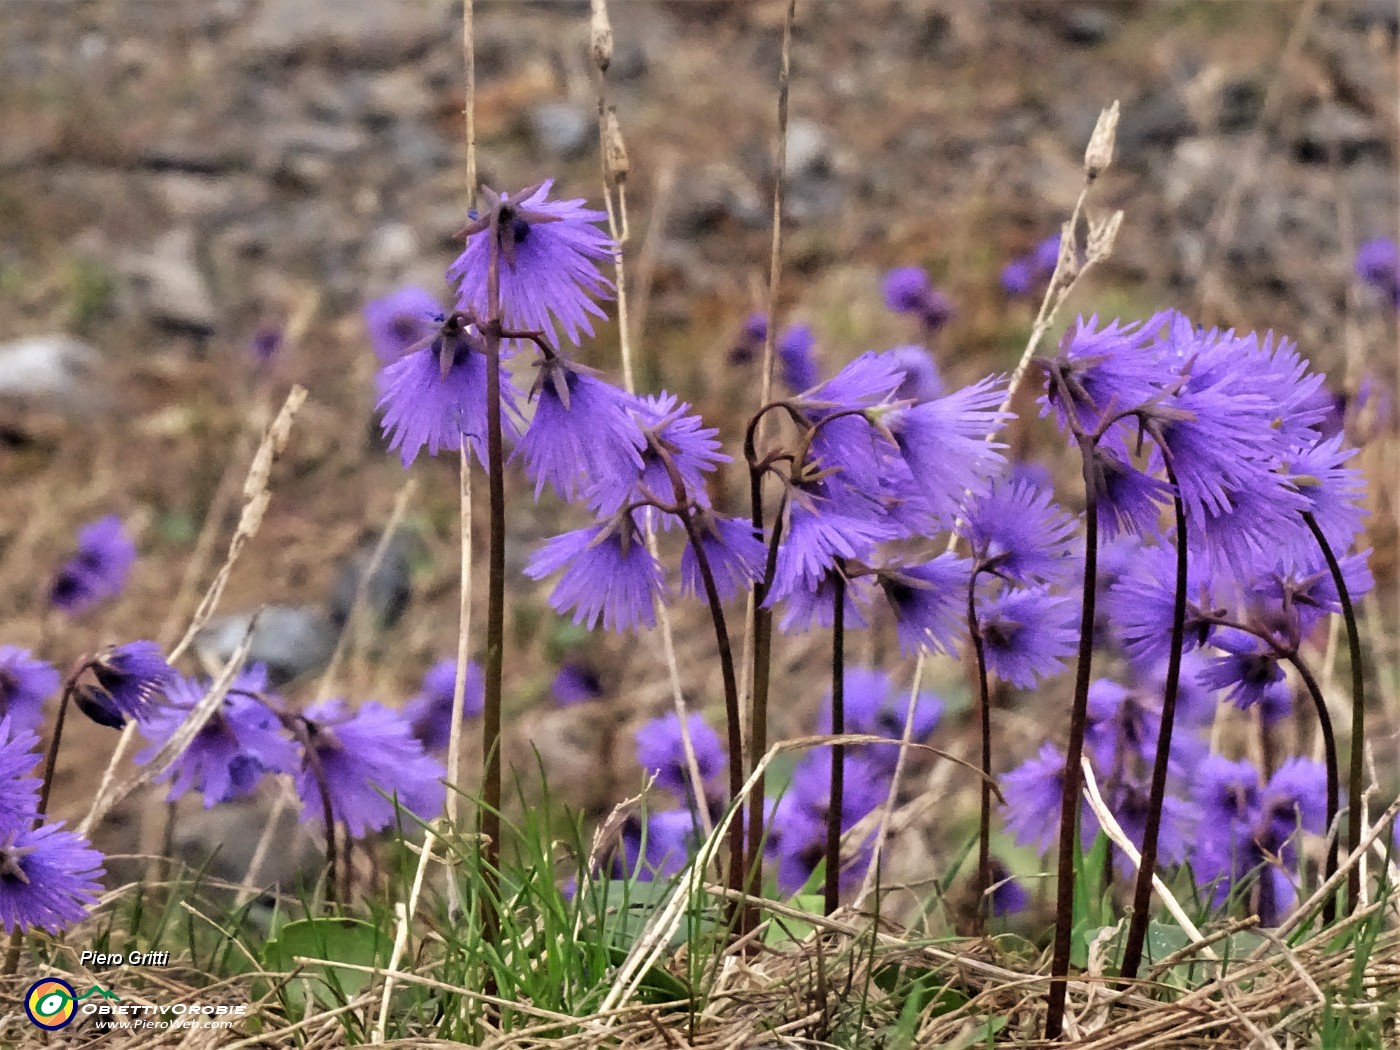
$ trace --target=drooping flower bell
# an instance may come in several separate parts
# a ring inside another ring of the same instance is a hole
[[[81,613],[121,593],[136,558],[135,546],[125,532],[120,519],[114,515],[109,515],[81,528],[78,533],[77,550],[61,569],[52,584],[49,597],[53,606],[71,615]]]
[[[482,188],[484,207],[462,231],[467,246],[448,271],[448,278],[459,286],[458,307],[483,319],[491,317],[488,283],[494,255],[499,284],[500,318],[508,330],[540,331],[556,342],[556,322],[570,341],[577,345],[582,334],[593,335],[591,317],[605,317],[595,301],[610,297],[613,286],[598,270],[598,262],[614,258],[615,244],[597,225],[607,214],[585,208],[581,199],[562,201],[548,199],[553,180],[548,180],[513,195]]]

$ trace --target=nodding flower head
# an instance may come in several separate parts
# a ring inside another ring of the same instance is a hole
[[[1355,260],[1355,271],[1364,281],[1384,294],[1395,307],[1400,308],[1400,247],[1393,238],[1379,237],[1366,241],[1358,248]]]
[[[570,706],[574,704],[597,699],[603,695],[603,684],[598,674],[589,664],[576,660],[569,660],[561,665],[551,685],[551,692],[556,703],[562,706]]]
[[[922,564],[883,567],[875,572],[881,591],[892,609],[902,650],[911,654],[926,646],[936,652],[952,652],[957,646],[965,629],[965,600],[972,567],[971,561],[948,552]]]
[[[525,568],[526,575],[537,580],[562,569],[562,574],[550,597],[550,604],[559,613],[574,612],[574,623],[592,628],[601,620],[606,630],[624,631],[640,626],[655,626],[655,602],[666,594],[662,568],[649,550],[630,511],[599,523],[554,537],[534,554]]]
[[[592,335],[591,317],[604,317],[595,300],[611,297],[613,284],[598,271],[598,263],[615,257],[615,243],[597,225],[607,214],[585,208],[582,200],[549,200],[552,179],[513,195],[483,189],[484,209],[462,230],[467,246],[448,271],[448,278],[458,285],[458,306],[482,318],[492,317],[488,283],[494,257],[499,287],[499,316],[508,329],[544,332],[555,342],[557,322],[571,342],[578,345],[582,334]]]
[[[1053,493],[1031,483],[1007,478],[994,482],[986,492],[965,504],[956,529],[968,542],[978,569],[1016,583],[1048,582],[1062,580],[1076,569],[1076,561],[1070,549],[1076,522],[1053,502]]]
[[[40,742],[36,734],[14,724],[10,718],[0,718],[0,831],[27,827],[32,824],[36,815],[40,790],[40,779],[31,775],[40,760],[38,750]]]
[[[789,325],[779,335],[775,343],[775,355],[779,365],[781,382],[793,393],[800,393],[814,387],[820,380],[820,374],[814,354],[815,346],[815,336],[811,327],[804,324]]]
[[[135,545],[126,534],[118,516],[109,515],[79,529],[77,550],[61,569],[52,584],[49,597],[52,604],[64,612],[75,615],[119,594],[124,587],[136,557]]]
[[[1042,587],[1003,588],[992,598],[977,597],[978,629],[989,671],[1004,680],[1022,688],[1032,687],[1040,679],[1063,670],[1064,660],[1074,652],[1077,639],[1077,602],[1066,596],[1055,594]]]
[[[396,816],[393,798],[405,809],[426,820],[438,816],[444,803],[443,767],[425,753],[407,720],[399,713],[371,701],[352,713],[342,700],[332,699],[309,707],[304,715],[308,746],[294,780],[303,805],[303,821],[323,821],[327,795],[333,818],[343,822],[353,838],[391,826]]]
[[[725,749],[716,733],[700,714],[687,715],[684,738],[679,716],[671,713],[647,722],[636,730],[635,737],[638,762],[645,774],[654,776],[656,784],[682,799],[692,799],[691,780],[685,746],[687,736],[702,786],[707,790],[716,786],[727,762]]]
[[[600,513],[614,513],[631,500],[657,499],[664,504],[673,505],[677,498],[671,467],[682,481],[682,500],[688,506],[706,508],[710,507],[706,478],[721,463],[728,462],[730,457],[719,451],[718,430],[705,425],[700,416],[692,413],[690,405],[663,391],[659,394],[637,398],[629,407],[642,442],[639,471],[630,461],[600,479],[595,471],[590,499]],[[661,517],[663,528],[669,528],[678,519],[668,514]],[[629,453],[635,446],[635,437],[627,442]]]
[[[96,684],[84,683],[76,695],[80,709],[101,724],[121,726],[129,719],[143,720],[153,709],[155,703],[163,697],[176,676],[157,644],[149,641],[138,641],[104,649],[87,665]]]
[[[382,427],[391,451],[398,450],[406,468],[425,447],[433,457],[443,450],[454,452],[466,444],[484,464],[487,459],[487,390],[489,358],[474,320],[466,313],[456,312],[447,316],[427,338],[382,369],[379,376],[380,395],[377,408],[383,413]],[[508,441],[518,438],[519,395],[503,368],[500,372],[503,435]]]

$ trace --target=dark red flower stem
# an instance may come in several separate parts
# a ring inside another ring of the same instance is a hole
[[[1358,626],[1354,608],[1339,561],[1312,512],[1303,512],[1303,517],[1323,553],[1338,594],[1348,638],[1352,693],[1352,719],[1349,764],[1347,843],[1350,849],[1355,849],[1361,840],[1362,830],[1365,724],[1364,672]],[[1348,911],[1354,911],[1360,900],[1360,866],[1353,864],[1348,873]]]
[[[91,657],[80,661],[64,682],[53,731],[46,753],[40,791],[34,824],[36,828],[42,823],[47,811],[56,770],[57,757],[60,748],[68,710],[79,679],[82,675],[93,663]]]
[[[978,858],[974,884],[975,921],[977,934],[985,932],[986,919],[990,909],[987,892],[993,880],[991,874],[990,840],[992,778],[991,767],[992,763],[989,679],[985,651],[976,609],[976,585],[979,573],[975,570],[970,574],[966,604],[967,624],[975,656],[979,699],[981,765],[982,777],[980,793]]]
[[[780,513],[772,531],[763,578],[755,582],[752,589],[753,615],[753,664],[751,668],[748,769],[758,771],[767,749],[768,702],[771,664],[772,611],[764,606],[781,532],[781,504]],[[749,873],[746,891],[750,897],[760,896],[763,885],[763,842],[765,818],[764,798],[767,779],[761,770],[756,777],[746,804],[748,817],[746,851]],[[750,492],[754,535],[761,543],[764,538],[763,468],[750,464]],[[751,907],[745,910],[742,932],[748,932],[757,922],[756,911]]]
[[[336,836],[336,820],[327,778],[317,749],[312,738],[316,727],[302,716],[279,714],[279,718],[301,745],[305,761],[317,783],[322,805],[322,817],[326,834],[326,865],[325,888],[327,903],[334,905],[337,900],[337,869],[340,865]],[[348,863],[345,878],[349,881]]]
[[[502,775],[501,762],[502,699],[504,639],[505,529],[504,465],[500,371],[501,331],[499,209],[494,209],[488,234],[490,247],[487,280],[487,306],[489,315],[483,330],[487,353],[487,458],[489,518],[487,627],[484,663],[483,750],[483,804],[480,816],[483,874],[487,891],[483,907],[483,936],[488,944],[496,943],[499,926],[497,908],[501,844]]]
[[[737,894],[745,888],[744,846],[745,838],[743,785],[744,781],[743,748],[737,678],[731,643],[721,600],[710,563],[691,509],[690,498],[683,479],[671,455],[662,443],[653,437],[650,441],[651,447],[664,467],[672,484],[677,514],[686,532],[699,569],[717,641],[726,707],[730,804],[736,807],[727,835],[729,849],[728,888]],[[731,902],[736,911],[742,906],[736,898]],[[696,805],[704,805],[704,799],[696,799]]]
[[[830,916],[838,907],[841,867],[841,828],[844,803],[844,768],[845,744],[835,742],[832,746],[825,857],[824,914]],[[834,582],[832,641],[832,703],[831,722],[833,735],[839,737],[845,733],[844,690],[845,578],[839,565],[833,570]]]
[[[1152,878],[1156,865],[1181,669],[1188,581],[1188,539],[1185,509],[1175,474],[1168,461],[1167,472],[1172,489],[1176,529],[1176,570],[1169,652],[1161,715],[1139,867],[1134,888],[1133,907],[1120,973],[1123,980],[1134,981],[1140,967],[1151,914]]]
[[[1098,498],[1093,469],[1093,440],[1080,434],[1079,438],[1086,497],[1086,532],[1080,634],[1069,738],[1064,769],[1057,872],[1056,926],[1054,934],[1050,985],[1047,998],[1046,1040],[1057,1039],[1062,1033],[1072,944],[1077,824],[1082,786],[1081,762],[1087,723],[1088,692],[1091,679],[1097,581],[1098,525]]]
[[[1307,666],[1296,654],[1292,653],[1285,657],[1298,673],[1310,695],[1317,713],[1324,744],[1327,783],[1326,790],[1326,829],[1330,839],[1324,873],[1324,881],[1331,878],[1338,868],[1340,829],[1336,824],[1339,807],[1340,784],[1338,752],[1332,723],[1320,685]],[[1336,918],[1336,895],[1332,894],[1325,899],[1322,906],[1322,920],[1324,925],[1330,925]]]

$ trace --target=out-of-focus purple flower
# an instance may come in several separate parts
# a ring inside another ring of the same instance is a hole
[[[945,295],[933,287],[926,272],[918,267],[901,267],[890,270],[883,279],[882,290],[885,304],[892,312],[916,315],[928,331],[937,331],[952,317],[952,306]]]
[[[926,646],[936,652],[953,652],[965,628],[965,600],[971,569],[971,561],[948,552],[924,564],[883,568],[876,574],[880,588],[895,615],[897,632],[902,650],[907,654]]]
[[[820,376],[814,355],[815,345],[815,336],[811,327],[804,324],[789,325],[779,334],[774,347],[782,382],[793,394],[807,391],[819,382]]]
[[[135,545],[124,531],[120,518],[110,515],[82,527],[78,532],[77,550],[61,569],[51,586],[49,600],[56,608],[75,616],[119,594],[124,587],[136,557]]]
[[[1061,581],[1076,567],[1070,544],[1075,532],[1075,521],[1055,504],[1050,491],[1011,479],[992,483],[986,492],[965,504],[958,521],[957,532],[968,541],[975,562],[980,570],[1016,583]]]
[[[143,720],[152,712],[155,702],[162,698],[177,674],[167,663],[159,646],[151,641],[137,641],[105,649],[92,660],[90,668],[100,690],[100,702],[105,702],[122,720],[131,719]]]
[[[85,918],[102,890],[103,858],[86,840],[54,823],[32,828],[27,825],[6,829],[0,835],[0,926],[14,934],[38,928],[55,934]]]
[[[763,578],[767,554],[766,546],[754,537],[751,522],[736,518],[725,518],[707,511],[701,511],[695,514],[695,527],[721,601],[729,601],[741,591]],[[681,557],[682,592],[704,598],[705,590],[699,560],[693,545],[688,543]]]
[[[383,412],[382,429],[389,438],[389,451],[399,450],[405,468],[409,466],[425,446],[433,457],[443,450],[457,451],[465,439],[481,463],[487,460],[487,399],[488,359],[479,333],[458,315],[447,317],[432,342],[387,364],[380,372],[380,396],[377,407]],[[504,439],[513,440],[519,437],[517,402],[521,394],[510,384],[508,374],[501,368],[502,426]]]
[[[923,346],[908,344],[894,347],[883,355],[893,361],[904,377],[894,392],[895,400],[907,400],[919,403],[942,397],[946,390],[932,354]]]
[[[606,488],[627,487],[643,467],[640,452],[646,441],[632,412],[633,398],[587,369],[556,355],[542,362],[531,396],[535,403],[535,413],[512,458],[523,458],[527,475],[534,480],[537,499],[547,482],[564,499],[574,499],[582,481]]]
[[[1281,562],[1270,571],[1259,576],[1250,585],[1250,597],[1266,606],[1271,617],[1281,623],[1289,634],[1300,638],[1308,634],[1328,613],[1341,613],[1341,602],[1335,583],[1320,551],[1314,551],[1309,558]],[[1354,602],[1375,586],[1367,563],[1370,551],[1339,557],[1339,565],[1349,595]]]
[[[391,825],[396,817],[394,798],[406,810],[427,821],[439,815],[444,804],[443,767],[426,753],[403,715],[372,701],[351,712],[343,700],[331,699],[309,707],[304,714],[312,755],[304,756],[295,777],[295,786],[303,805],[303,821],[322,822],[324,807],[321,784],[314,765],[318,762],[330,800],[333,818],[343,822],[352,837],[358,838]]]
[[[666,593],[662,568],[647,548],[631,512],[602,523],[565,533],[550,540],[531,557],[524,573],[535,581],[562,569],[563,574],[551,594],[549,603],[559,613],[574,611],[574,623],[593,628],[601,619],[606,630],[625,631],[637,626],[655,626],[654,602]]]
[[[1003,917],[1019,913],[1027,909],[1030,903],[1030,895],[1021,881],[1013,876],[1000,862],[993,860],[991,867],[992,878],[990,911],[993,916]]]
[[[628,821],[623,828],[620,855],[614,859],[612,878],[634,879],[640,882],[668,879],[682,870],[697,846],[699,830],[691,813],[684,810],[667,810],[651,813],[644,823],[634,819]]]
[[[1343,447],[1343,436],[1339,435],[1294,448],[1280,467],[1289,488],[1300,496],[1306,505],[1303,509],[1312,513],[1328,542],[1339,556],[1363,529],[1362,522],[1367,512],[1364,506],[1365,480],[1358,468],[1346,465],[1357,450]]]
[[[1076,650],[1078,602],[1037,586],[1003,590],[991,598],[979,598],[977,605],[978,626],[989,671],[1001,679],[1022,688],[1031,688],[1042,678],[1055,674],[1063,669],[1065,659]]]
[[[1006,826],[1019,845],[1033,847],[1043,855],[1057,839],[1062,798],[1065,757],[1054,745],[1047,742],[1042,745],[1037,755],[998,779],[1005,800],[1002,811]]]
[[[934,515],[953,517],[966,492],[979,493],[1001,462],[1001,445],[986,438],[1009,417],[997,408],[1004,395],[1004,378],[990,377],[938,399],[880,412],[879,423],[893,439]]]
[[[57,692],[60,685],[60,675],[51,665],[34,657],[28,650],[8,645],[0,645],[0,717],[8,718],[13,727],[36,732],[43,721],[43,704],[47,698]]]
[[[266,367],[281,348],[283,341],[283,331],[280,326],[272,324],[264,324],[256,330],[250,342],[249,349],[255,363],[260,367]]]
[[[869,668],[849,668],[845,676],[843,702],[845,732],[849,734],[878,736],[897,741],[902,739],[905,721],[909,714],[911,697],[909,689],[898,686],[888,674]],[[922,743],[933,734],[941,719],[944,707],[942,700],[933,692],[924,690],[913,699],[913,720],[911,724],[911,742]],[[850,745],[846,753],[859,755],[873,768],[891,775],[898,756],[898,748],[879,745]],[[824,734],[832,731],[832,694],[827,691],[816,730]]]
[[[1130,656],[1139,663],[1163,662],[1168,656],[1175,591],[1176,551],[1172,546],[1153,545],[1139,548],[1129,570],[1109,586],[1103,599],[1104,609],[1116,636]],[[1206,644],[1214,632],[1212,615],[1224,611],[1223,605],[1228,599],[1228,581],[1221,580],[1202,559],[1191,559],[1188,550],[1185,630],[1182,649],[1188,652]]]
[[[762,350],[766,338],[767,326],[767,314],[760,312],[753,312],[745,319],[734,345],[730,350],[729,359],[730,363],[738,365],[746,364],[756,359]]]
[[[363,307],[363,316],[374,352],[381,362],[388,365],[431,337],[444,320],[445,312],[437,298],[421,287],[407,286],[370,301]]]
[[[847,748],[843,763],[843,786],[840,824],[844,833],[888,800],[889,776],[885,766],[874,760],[873,749],[859,749]],[[831,776],[832,756],[830,747],[823,746],[810,751],[795,765],[789,790],[780,803],[777,819],[781,822],[790,812],[824,825],[831,806]]]
[[[38,750],[40,742],[36,734],[15,724],[9,717],[0,718],[0,833],[32,825],[36,816],[41,783],[39,779],[31,775],[40,760]]]
[[[450,742],[457,664],[455,659],[438,660],[425,674],[418,693],[405,705],[403,713],[410,723],[414,735],[429,753],[445,750]],[[462,713],[463,719],[479,717],[484,709],[485,682],[482,668],[474,661],[467,661]]]
[[[172,802],[192,789],[203,792],[205,808],[250,795],[266,773],[294,773],[298,764],[298,750],[285,734],[280,718],[252,693],[263,693],[267,684],[266,671],[260,665],[236,677],[226,698],[161,778],[172,782],[168,798]],[[135,756],[137,763],[148,764],[179,729],[208,691],[209,682],[177,676],[166,689],[167,703],[153,709],[140,727],[150,746]]]
[[[1016,297],[1026,296],[1035,290],[1036,285],[1049,279],[1057,266],[1061,239],[1061,235],[1057,232],[1041,240],[1030,252],[1011,261],[1004,268],[1001,275],[1001,283],[1004,290],[1009,296]]]
[[[670,713],[639,726],[635,734],[638,761],[644,773],[655,777],[655,783],[683,800],[693,796],[680,719],[675,713]],[[708,789],[716,784],[727,763],[725,750],[718,736],[700,714],[687,715],[686,728],[702,784]]]
[[[448,270],[448,278],[459,286],[458,306],[484,320],[489,315],[488,284],[493,228],[498,241],[499,295],[503,321],[508,329],[542,331],[555,339],[557,322],[571,342],[578,346],[582,334],[593,335],[591,317],[605,317],[595,300],[609,298],[614,285],[598,271],[598,263],[615,257],[615,244],[596,224],[606,218],[605,213],[585,208],[583,200],[548,200],[554,180],[548,180],[513,196],[482,189],[487,208],[462,231],[467,238],[465,249]]]
[[[561,665],[551,685],[551,692],[556,703],[563,707],[599,698],[603,693],[602,683],[596,671],[585,663],[570,660]]]
[[[1367,283],[1384,293],[1394,306],[1400,307],[1400,248],[1392,237],[1378,237],[1366,241],[1358,248],[1355,260],[1355,272]]]

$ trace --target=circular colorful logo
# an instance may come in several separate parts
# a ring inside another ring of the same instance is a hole
[[[72,1022],[76,1013],[76,993],[72,986],[63,980],[55,978],[44,978],[31,985],[25,996],[24,1005],[27,1016],[34,1025],[45,1030],[54,1031],[64,1028]]]

